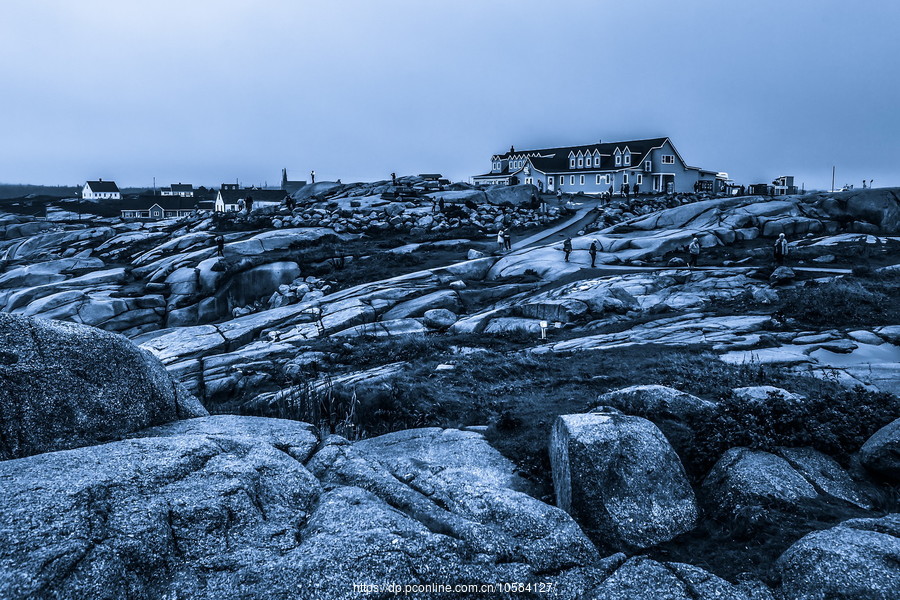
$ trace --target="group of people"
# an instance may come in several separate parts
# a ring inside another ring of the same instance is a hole
[[[591,258],[591,268],[594,268],[596,264],[596,260],[598,251],[602,251],[602,246],[595,238],[589,246],[588,251]],[[562,247],[565,257],[565,262],[569,262],[570,256],[573,250],[572,241],[570,237],[566,237]]]
[[[773,257],[776,265],[781,266],[784,264],[789,252],[789,243],[784,233],[780,233],[774,245],[773,252]],[[697,267],[698,265],[702,247],[699,239],[695,236],[688,245],[687,249],[689,256],[688,266],[691,268]],[[595,238],[591,243],[588,249],[591,259],[591,268],[595,268],[597,253],[602,250],[602,245]],[[573,247],[571,237],[566,237],[562,245],[565,262],[569,262]],[[501,231],[498,235],[498,244],[503,248],[502,243]]]
[[[249,214],[252,210],[253,204],[253,199],[251,195],[249,195],[244,199],[238,199],[238,207],[239,211],[245,211]]]
[[[512,250],[511,235],[508,229],[502,228],[497,233],[497,238],[498,249],[500,252]]]
[[[777,266],[783,266],[788,255],[789,251],[789,243],[784,233],[780,233],[774,244],[773,251],[773,257],[774,261]],[[688,265],[690,268],[697,267],[702,247],[698,238],[694,236],[688,246],[688,250],[689,258]]]

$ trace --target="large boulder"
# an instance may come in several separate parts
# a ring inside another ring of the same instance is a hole
[[[782,266],[778,266],[772,273],[769,278],[770,284],[774,286],[787,284],[793,281],[795,277],[795,272],[790,267]]]
[[[309,425],[278,421],[275,433],[258,420],[246,428],[203,420],[213,431],[199,434],[194,424],[183,430],[173,429],[170,436],[135,439],[0,462],[4,499],[0,506],[0,597],[12,600],[28,598],[112,599],[289,597],[303,581],[304,573],[294,569],[305,553],[290,554],[312,533],[303,529],[321,494],[320,484],[289,452],[309,446]],[[283,451],[274,441],[290,443]]]
[[[672,562],[658,562],[645,557],[634,557],[625,562],[610,576],[583,597],[587,600],[754,600],[771,597],[767,590],[734,585],[700,568],[687,564]]]
[[[662,416],[674,418],[682,421],[697,418],[703,418],[708,416],[716,410],[716,404],[670,387],[659,385],[638,385],[612,391],[602,395],[597,399],[600,405],[612,406],[628,414],[657,417]]]
[[[558,508],[542,503],[526,493],[528,486],[515,472],[514,465],[488,444],[479,433],[449,429],[428,428],[402,431],[364,440],[351,444],[335,435],[329,438],[306,465],[327,486],[354,486],[365,489],[392,507],[412,517],[429,528],[461,543],[460,549],[470,555],[479,555],[488,561],[527,565],[528,571],[536,573],[592,564],[598,557],[596,550],[572,518]]]
[[[662,433],[652,422],[642,418],[609,412],[559,416],[554,424],[550,444],[550,454],[557,505],[571,514],[610,547],[631,551],[650,547],[673,538],[694,528],[698,514],[694,494],[686,478],[682,464]]]
[[[880,429],[867,440],[860,450],[859,454],[862,464],[872,472],[890,481],[900,482],[900,417]]]
[[[862,508],[870,508],[870,504],[857,490],[853,481],[833,459],[811,448],[779,448],[773,453],[738,447],[729,450],[717,461],[703,482],[704,497],[714,512],[730,518],[742,516],[753,521],[765,518],[769,511],[803,512],[824,502],[838,502]]]
[[[452,326],[458,319],[457,315],[452,311],[445,309],[432,309],[425,312],[423,319],[424,324],[428,327],[434,329],[443,330]]]
[[[530,184],[522,184],[511,186],[495,186],[487,189],[485,193],[487,201],[492,204],[501,204],[507,202],[515,206],[518,206],[532,202],[533,199],[538,198],[538,192],[536,187]]]
[[[0,459],[18,458],[39,453],[88,445],[122,437],[129,432],[179,419],[207,414],[199,402],[176,385],[158,359],[119,335],[80,325],[0,313]]]
[[[782,583],[782,596],[791,600],[822,600],[826,599],[859,600],[894,600],[900,596],[900,514],[893,513],[881,518],[848,520],[833,528],[808,534],[785,551],[775,564]]]

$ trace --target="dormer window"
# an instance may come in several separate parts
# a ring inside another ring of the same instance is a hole
[[[594,166],[596,167],[600,167],[601,157],[598,153],[594,158]]]
[[[624,156],[624,164],[626,165],[630,165],[631,163],[631,155],[630,153],[626,153]]]
[[[578,166],[580,168],[584,167],[583,166],[583,160],[580,156],[577,160]]]
[[[622,158],[620,154],[617,153],[615,156],[615,165],[617,166],[621,166],[622,162]]]
[[[571,168],[575,168],[575,159],[574,157],[570,157],[569,163],[569,167]]]

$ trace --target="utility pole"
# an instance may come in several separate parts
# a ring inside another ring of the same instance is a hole
[[[832,181],[831,192],[834,192],[835,180],[835,166],[833,166],[832,175]]]

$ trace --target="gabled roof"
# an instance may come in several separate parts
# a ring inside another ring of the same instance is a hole
[[[495,155],[494,158],[506,159],[524,157],[529,157],[534,167],[543,172],[552,172],[573,171],[582,172],[586,169],[570,169],[568,160],[570,154],[577,156],[580,152],[582,156],[588,155],[593,156],[598,153],[601,155],[601,166],[592,169],[608,170],[621,169],[624,165],[615,166],[613,156],[617,148],[623,151],[628,148],[632,155],[631,168],[635,168],[651,150],[662,146],[668,141],[667,137],[592,144],[577,146],[518,151],[501,155]]]
[[[177,184],[172,184],[170,187],[171,191],[176,193],[179,192],[193,192],[193,184],[183,184],[179,183]]]
[[[98,180],[96,181],[86,181],[87,184],[93,193],[98,193],[121,192],[114,181],[106,181]]]
[[[651,138],[644,140],[633,140],[625,142],[612,142],[596,144],[589,144],[585,146],[568,146],[561,148],[548,148],[544,150],[530,150],[526,152],[536,155],[529,159],[533,167],[543,173],[559,173],[563,172],[582,173],[586,171],[600,171],[628,169],[636,169],[650,152],[666,143],[670,138]],[[592,165],[586,168],[569,168],[569,157],[577,157],[579,153],[583,156],[594,157],[600,155],[600,167]],[[631,165],[616,165],[614,155],[616,150],[624,151],[626,147],[631,154]]]

